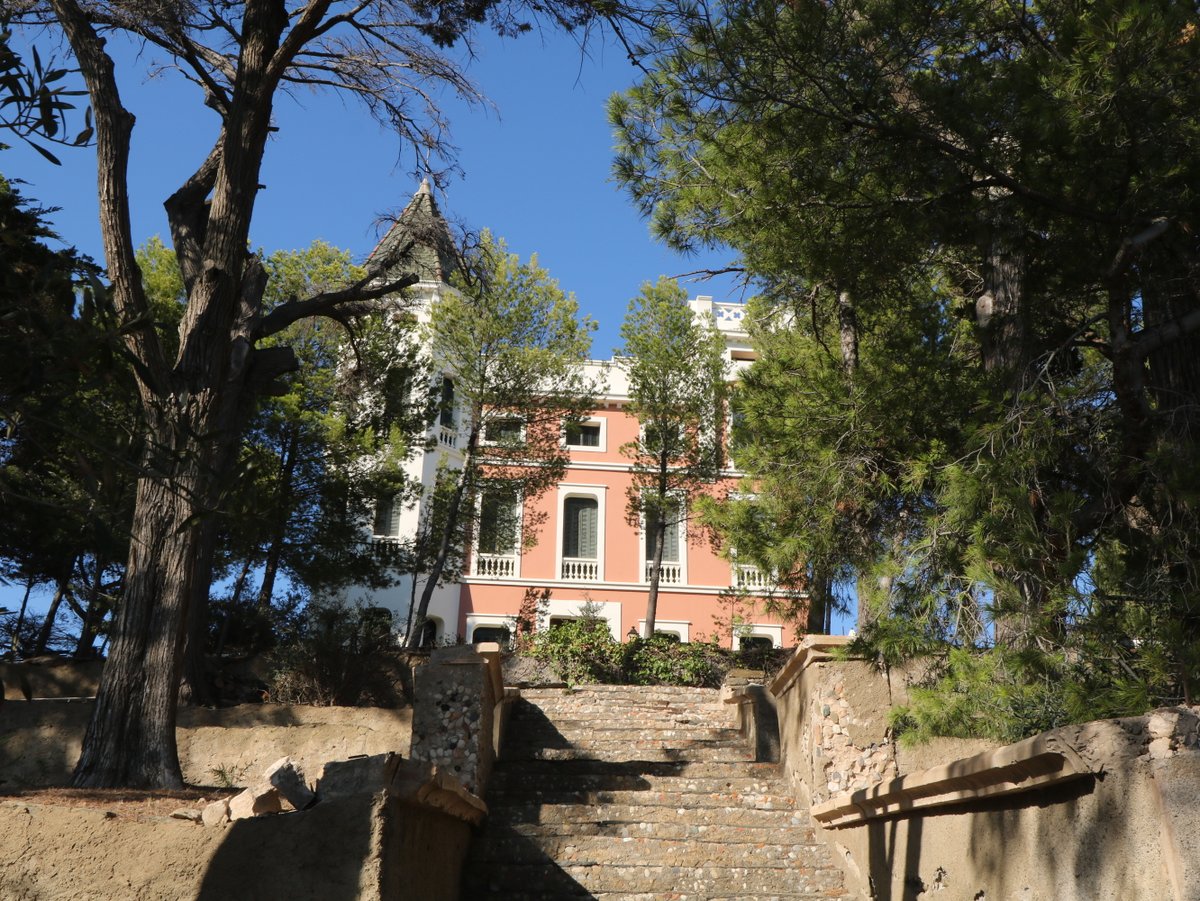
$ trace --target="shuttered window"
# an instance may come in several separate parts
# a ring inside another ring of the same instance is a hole
[[[480,503],[480,517],[478,547],[479,553],[498,555],[510,555],[516,550],[519,527],[519,508],[516,495],[513,491],[502,488],[484,489]]]
[[[565,500],[564,507],[563,556],[570,558],[596,559],[598,548],[598,504],[596,499],[572,497]]]
[[[398,537],[400,529],[400,519],[401,505],[395,496],[380,497],[377,501],[373,529],[373,534],[377,537]]]
[[[679,563],[680,542],[679,540],[682,523],[668,521],[665,529],[662,562],[667,563]],[[652,563],[654,555],[654,536],[653,529],[651,528],[646,531],[645,541],[646,545],[645,552],[645,560]]]

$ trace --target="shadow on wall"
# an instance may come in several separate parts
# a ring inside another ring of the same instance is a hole
[[[363,884],[377,868],[369,866],[374,852],[373,835],[378,828],[374,799],[367,795],[324,802],[307,811],[278,816],[243,819],[226,826],[226,833],[205,871],[197,897],[198,901],[354,901],[371,898],[370,886]]]
[[[1093,899],[1107,898],[1111,883],[1102,883],[1099,858],[1129,854],[1129,812],[1121,810],[1124,793],[1100,796],[1094,776],[1000,799],[871,820],[865,825],[876,901],[919,901],[933,892],[951,890],[951,898],[970,898]],[[972,870],[976,884],[964,885],[964,869]],[[1043,892],[1047,884],[1057,887],[1052,895]],[[1031,867],[1039,873],[1034,879],[1027,879]],[[1062,840],[1072,833],[1071,842]]]

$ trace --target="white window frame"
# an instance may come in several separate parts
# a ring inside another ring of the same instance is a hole
[[[572,451],[586,453],[602,453],[607,451],[607,417],[589,417],[579,421],[578,426],[599,426],[599,443],[596,447],[570,444],[567,439],[567,425],[563,424],[561,442],[563,447]]]
[[[655,619],[655,631],[668,633],[677,634],[682,642],[690,642],[690,621],[679,621]],[[644,618],[638,620],[638,632],[643,638],[647,638],[646,631],[646,622]]]
[[[497,413],[485,415],[482,425],[480,439],[480,446],[500,446],[501,442],[486,438],[489,423],[502,422],[519,422],[520,426],[518,442],[523,445],[526,440],[526,431],[528,423],[526,419],[518,414],[501,414]]]
[[[749,623],[735,627],[731,640],[732,650],[737,650],[740,643],[738,639],[756,637],[767,638],[771,640],[773,648],[777,649],[783,647],[783,635],[784,627],[780,625]]]
[[[466,644],[475,644],[474,633],[477,628],[506,628],[510,635],[510,642],[515,639],[516,627],[515,617],[498,614],[466,614]]]
[[[583,605],[588,603],[587,599],[581,597],[577,599],[552,598],[545,612],[538,617],[538,629],[543,631],[549,628],[551,618],[576,620],[580,618],[580,612]],[[610,633],[615,640],[623,641],[624,637],[621,633],[621,601],[591,601],[598,608],[597,615],[608,624]]]
[[[499,577],[486,576],[478,578],[497,579],[520,578],[523,553],[524,504],[522,495],[518,492],[515,501],[517,508],[515,544],[511,555],[515,558],[514,571],[511,576]],[[470,573],[473,577],[477,577],[477,569],[480,551],[478,544],[478,527],[477,525],[471,549]],[[479,491],[476,500],[476,523],[480,523],[482,502],[487,488],[487,483],[485,479],[483,485]]]
[[[597,549],[596,556],[598,572],[596,582],[603,582],[605,578],[606,548],[606,499],[608,485],[561,483],[557,486],[556,516],[555,561],[554,579],[561,582],[563,559],[563,549],[565,502],[569,497],[592,499],[597,500]]]
[[[679,559],[677,563],[680,568],[680,580],[677,586],[663,584],[660,577],[660,589],[684,586],[688,584],[688,517],[684,516],[677,524],[679,531]],[[646,569],[649,562],[647,555],[647,532],[646,519],[644,513],[639,518],[639,561],[638,576],[640,584],[648,585],[649,581],[646,577]],[[679,504],[686,510],[686,499],[678,495]]]

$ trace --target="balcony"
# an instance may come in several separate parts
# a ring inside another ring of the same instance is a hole
[[[595,559],[575,558],[563,557],[561,571],[561,579],[567,581],[598,581],[600,577],[599,561]]]
[[[659,585],[672,585],[683,584],[683,574],[682,565],[677,562],[663,562],[660,567]],[[654,564],[648,562],[645,566],[644,573],[644,582],[650,583]]]
[[[437,440],[439,445],[451,449],[456,449],[458,437],[457,430],[451,427],[444,426],[440,426],[437,433]]]
[[[371,557],[386,565],[397,565],[402,563],[408,549],[405,544],[399,538],[382,536],[373,536],[369,541],[369,549]]]
[[[773,586],[773,580],[756,566],[738,564],[733,567],[733,587],[744,591],[767,590]]]
[[[473,559],[473,575],[482,578],[511,578],[517,575],[517,555],[502,555],[481,553],[475,555]]]

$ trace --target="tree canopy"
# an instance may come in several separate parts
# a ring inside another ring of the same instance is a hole
[[[533,257],[525,263],[485,231],[451,279],[453,290],[441,294],[432,305],[423,335],[435,372],[444,372],[441,419],[462,459],[441,468],[439,482],[430,493],[428,507],[434,527],[424,585],[408,637],[409,646],[417,646],[436,584],[451,573],[447,563],[461,558],[467,542],[497,550],[516,534],[526,544],[534,540],[538,527],[530,503],[560,480],[569,458],[563,441],[563,425],[578,421],[594,407],[597,385],[584,368],[595,323],[580,316],[574,295],[565,293]]]
[[[622,447],[622,451],[633,463],[633,475],[627,496],[627,519],[648,537],[646,549],[649,580],[645,638],[653,637],[667,530],[675,530],[676,542],[696,496],[719,477],[722,467],[722,444],[724,433],[726,372],[725,345],[711,321],[697,318],[688,304],[686,290],[666,277],[643,285],[640,295],[632,300],[621,328],[623,344],[616,361],[629,380],[629,411],[640,423],[639,439]]]
[[[737,534],[765,562],[857,580],[868,645],[887,659],[924,652],[961,664],[947,647],[991,648],[988,665],[973,671],[974,684],[1037,688],[1012,692],[1006,722],[1019,732],[1098,711],[1129,711],[1192,695],[1200,670],[1200,547],[1196,542],[1196,430],[1200,399],[1200,250],[1197,242],[1198,37],[1193,6],[1179,2],[1009,5],[974,1],[932,5],[870,0],[771,4],[660,3],[654,36],[639,49],[648,75],[609,107],[620,140],[615,172],[661,236],[677,247],[728,244],[761,291],[754,316],[761,359],[743,379],[740,460],[759,486],[767,527]]]

